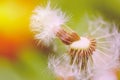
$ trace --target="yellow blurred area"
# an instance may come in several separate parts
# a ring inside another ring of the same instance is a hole
[[[34,8],[36,7],[36,4],[38,4],[38,1],[36,0],[0,0],[0,57],[1,55],[8,56],[14,56],[14,54],[18,53],[16,52],[19,48],[24,46],[26,44],[30,42],[32,38],[30,29],[29,28],[30,17]],[[41,1],[39,0],[39,3],[41,3]]]
[[[3,0],[1,1],[0,2],[0,33],[2,33],[11,37],[14,36],[14,37],[17,36],[25,35],[29,33],[29,18],[33,9],[34,9],[35,3],[36,5],[35,1],[31,0],[27,1],[21,0]]]

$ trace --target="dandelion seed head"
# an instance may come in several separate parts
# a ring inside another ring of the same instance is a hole
[[[81,70],[85,70],[87,67],[88,58],[91,57],[96,48],[96,43],[95,39],[91,39],[86,37],[81,37],[80,40],[73,42],[70,46],[69,55],[70,53],[71,59],[71,64],[73,64],[74,65],[75,64],[79,66],[77,67]]]
[[[55,37],[55,33],[56,29],[57,29],[67,22],[67,19],[65,14],[59,9],[55,9],[51,8],[50,3],[51,2],[49,2],[46,7],[39,6],[35,8],[34,12],[33,10],[33,15],[31,17],[30,25],[31,29],[35,34],[35,38],[39,40],[40,40],[47,45],[49,45]]]
[[[81,78],[82,76],[83,78],[82,80],[88,80],[92,78],[97,75],[102,76],[98,74],[100,74],[105,71],[112,70],[110,69],[115,69],[119,67],[120,48],[120,43],[119,45],[120,39],[120,33],[119,33],[117,28],[115,24],[110,23],[106,21],[101,18],[99,18],[95,20],[91,21],[92,20],[87,20],[90,21],[88,27],[88,32],[82,35],[84,36],[79,38],[81,39],[80,40],[70,45],[70,52],[69,52],[71,59],[72,62],[71,62],[73,66],[78,66],[78,68],[81,74]],[[89,38],[89,39],[82,41],[81,38],[85,37],[84,38],[90,37]],[[94,42],[93,43],[92,47],[89,47],[87,46],[90,45],[90,42]],[[86,76],[87,74],[87,78],[84,78]],[[90,39],[92,40],[94,41],[90,41]],[[89,48],[90,50],[87,49]],[[92,48],[93,48],[93,50],[91,49]],[[91,54],[86,54],[89,53]]]

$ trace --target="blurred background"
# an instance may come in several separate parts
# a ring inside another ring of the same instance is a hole
[[[0,80],[55,80],[55,78],[47,66],[48,59],[48,55],[53,52],[52,51],[48,49],[43,50],[39,48],[39,44],[38,46],[36,40],[34,40],[34,36],[32,32],[30,30],[30,25],[29,27],[30,21],[30,16],[32,15],[32,11],[34,10],[36,6],[41,5],[45,5],[47,2],[47,0],[0,0]],[[56,6],[59,8],[69,16],[70,16],[70,21],[66,24],[68,25],[73,29],[79,33],[79,34],[84,33],[85,27],[87,22],[86,21],[86,15],[93,16],[101,16],[106,20],[110,22],[115,22],[119,29],[120,23],[119,24],[120,18],[120,0],[50,0],[51,4],[51,6]],[[56,53],[62,53],[65,51],[63,46],[59,40],[55,43],[59,44],[58,49]],[[117,73],[118,76],[120,73]]]

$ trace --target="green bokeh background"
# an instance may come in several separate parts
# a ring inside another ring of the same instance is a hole
[[[120,22],[120,0],[50,0],[51,4],[52,7],[57,6],[57,8],[59,8],[69,16],[70,16],[70,19],[68,23],[66,24],[69,26],[73,29],[79,34],[81,34],[85,33],[87,25],[87,16],[92,17],[92,16],[96,17],[101,16],[106,20],[112,23],[113,22],[114,22],[118,25],[118,29],[120,25],[119,20]],[[55,78],[51,71],[49,70],[47,66],[48,62],[48,55],[52,53],[52,51],[44,52],[41,51],[30,45],[26,45],[17,53],[19,53],[18,58],[17,60],[13,62],[5,58],[0,58],[0,80],[55,80]],[[58,54],[61,54],[65,52],[65,46],[59,41],[61,40],[57,40],[55,43],[57,44],[58,50],[54,53]],[[38,0],[34,0],[34,3],[36,6],[41,5],[45,5],[47,2],[47,0],[40,1]]]

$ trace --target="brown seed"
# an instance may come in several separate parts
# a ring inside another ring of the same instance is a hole
[[[74,31],[68,32],[66,31],[62,28],[60,28],[56,33],[56,35],[64,44],[69,45],[75,41],[79,40],[81,38],[76,34],[78,33],[72,32]]]
[[[70,49],[69,54],[71,55],[72,59],[71,60],[71,64],[73,64],[75,59],[76,57],[77,59],[76,60],[75,64],[76,62],[76,65],[79,65],[81,62],[81,64],[80,68],[79,66],[80,70],[84,70],[88,68],[87,67],[88,58],[91,57],[96,48],[96,40],[94,39],[87,38],[90,42],[88,46],[89,47],[84,48],[83,46],[83,48],[81,47],[83,44],[80,46],[80,47],[79,49],[79,45],[76,47],[77,43],[76,46],[74,43],[75,47],[75,49],[73,45],[72,44],[72,48],[70,45]],[[77,41],[78,43],[79,44],[79,41]],[[77,58],[76,55],[76,53],[77,54]],[[81,39],[82,41],[82,36]],[[84,41],[83,40],[83,42],[84,42]],[[81,43],[81,42],[80,41],[80,43]]]

